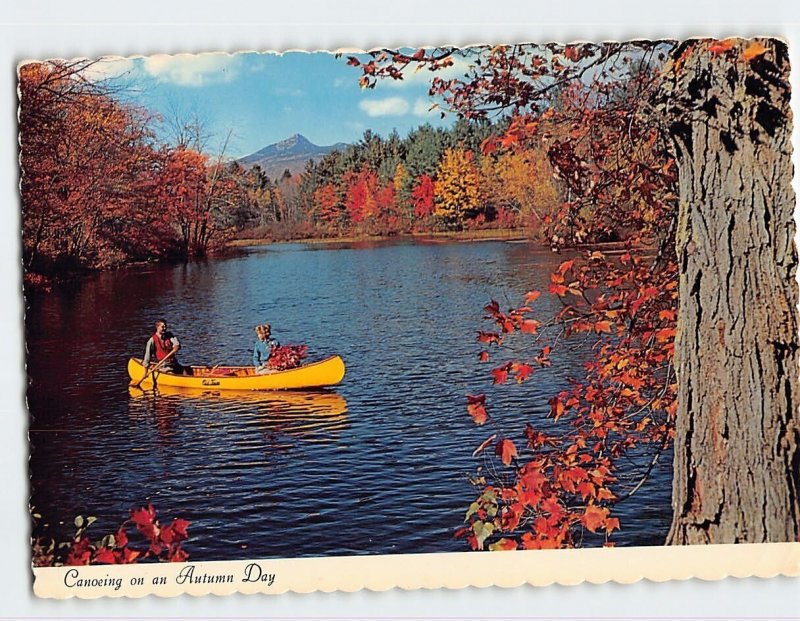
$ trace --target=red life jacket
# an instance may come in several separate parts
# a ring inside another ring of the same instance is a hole
[[[160,339],[158,335],[154,333],[152,337],[153,339],[156,361],[160,361],[170,353],[173,349],[172,338],[172,334],[166,331],[165,335],[167,338],[163,340]]]

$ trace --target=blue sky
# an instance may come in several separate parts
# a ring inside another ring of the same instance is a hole
[[[367,128],[386,137],[395,128],[403,137],[411,129],[427,122],[448,126],[455,119],[450,115],[442,121],[438,110],[428,111],[432,102],[426,93],[430,72],[409,73],[403,81],[383,81],[374,89],[361,89],[358,84],[360,70],[346,64],[347,53],[338,59],[328,52],[289,52],[282,55],[270,53],[214,54],[159,56],[123,59],[103,59],[91,69],[95,78],[123,79],[128,87],[124,96],[162,116],[187,118],[196,114],[204,120],[212,136],[209,146],[211,151],[218,149],[223,137],[232,132],[226,155],[239,158],[298,132],[319,145],[356,141]],[[455,77],[465,72],[466,64],[462,61],[448,71],[448,77]]]

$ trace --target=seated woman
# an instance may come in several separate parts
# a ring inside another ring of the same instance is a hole
[[[278,341],[271,338],[271,328],[270,324],[263,324],[255,327],[257,338],[254,346],[253,357],[253,362],[256,374],[265,374],[271,372],[267,365],[269,358],[276,347],[280,347]]]

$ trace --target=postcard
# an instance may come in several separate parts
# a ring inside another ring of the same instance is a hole
[[[29,410],[31,550],[35,595],[48,598],[340,591],[705,578],[800,575],[800,375],[788,47],[776,37],[511,44],[359,50],[217,53],[33,60],[18,64],[21,217]]]

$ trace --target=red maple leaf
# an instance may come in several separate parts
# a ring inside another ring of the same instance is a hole
[[[525,294],[524,300],[526,304],[531,304],[537,300],[541,296],[541,292],[537,290],[533,290]]]
[[[518,455],[517,451],[512,441],[508,439],[502,439],[497,444],[495,450],[496,454],[500,457],[502,462],[507,466],[511,464],[513,458],[516,458]]]
[[[160,531],[159,536],[160,541],[166,544],[171,544],[175,542],[175,535],[172,526],[168,525],[169,526],[162,527]]]
[[[498,333],[486,332],[479,331],[477,338],[478,342],[489,344],[494,343],[499,344],[501,343],[501,339]]]
[[[188,527],[190,524],[190,522],[182,518],[178,518],[173,521],[172,526],[173,531],[177,537],[181,540],[188,538]]]
[[[467,411],[477,425],[482,425],[488,420],[488,414],[485,408],[486,399],[485,394],[481,394],[477,395],[467,395]]]
[[[183,550],[179,544],[176,548],[170,551],[168,557],[168,561],[173,562],[182,562],[186,561],[188,557],[188,553]]]
[[[65,564],[73,566],[78,565],[88,565],[90,561],[91,555],[90,542],[87,536],[81,536],[80,538],[73,542],[66,559]]]
[[[121,526],[115,535],[115,546],[118,548],[123,548],[128,544],[128,540],[127,533],[124,526]]]
[[[558,269],[558,273],[562,275],[566,274],[574,265],[575,261],[573,258],[573,260],[569,260],[562,262]]]
[[[535,369],[531,366],[523,363],[516,363],[512,365],[512,371],[515,373],[517,382],[520,383],[528,379]]]
[[[96,553],[93,558],[93,562],[99,564],[117,564],[118,562],[117,558],[113,549],[109,548],[100,548]]]
[[[597,529],[603,526],[609,513],[609,509],[590,504],[586,508],[584,514],[581,516],[580,521],[590,532],[595,533]]]
[[[507,363],[506,365],[493,369],[491,372],[494,378],[493,384],[503,384],[508,378],[508,374],[511,367],[511,363]]]

